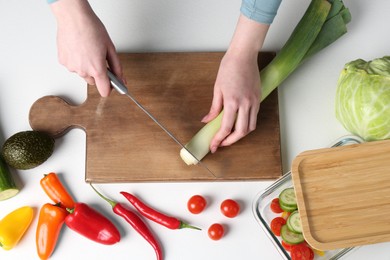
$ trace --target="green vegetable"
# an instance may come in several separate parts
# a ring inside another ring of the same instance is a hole
[[[298,211],[293,211],[289,217],[288,216],[287,222],[287,226],[289,230],[295,233],[302,233],[302,227],[300,215]]]
[[[19,132],[7,139],[3,146],[2,155],[7,164],[12,167],[16,169],[20,169],[24,170],[33,168],[38,166],[47,160],[51,155],[54,149],[54,139],[46,133],[37,131],[22,131],[24,132]]]
[[[283,225],[281,229],[281,236],[284,241],[289,244],[292,245],[298,244],[304,242],[304,239],[303,234],[299,233],[295,233],[288,229],[287,225]]]
[[[287,188],[282,191],[279,196],[279,203],[284,206],[292,208],[295,207],[296,210],[297,206],[297,202],[296,199],[295,192],[294,188],[290,187],[292,188]]]
[[[332,43],[347,32],[346,24],[350,22],[351,16],[348,9],[346,8],[341,0],[312,0],[305,13],[300,21],[283,47],[273,60],[260,72],[262,93],[261,102],[275,89],[300,65],[307,59]],[[203,159],[209,152],[209,147],[212,139],[219,129],[221,125],[223,110],[219,116],[207,124],[186,144],[186,148],[199,160]],[[188,165],[197,164],[197,160],[183,148],[180,152],[181,157]]]
[[[8,199],[16,195],[19,191],[8,168],[8,167],[1,156],[0,157],[0,201]]]
[[[377,140],[390,139],[390,56],[379,58],[368,62],[360,59],[347,63],[342,71],[337,84],[338,84],[336,94],[335,107],[336,117],[349,132],[359,136],[366,141],[372,141]]]

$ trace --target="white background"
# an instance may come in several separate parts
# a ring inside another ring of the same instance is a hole
[[[97,186],[103,193],[116,200],[124,202],[118,192],[122,190],[134,192],[159,209],[202,227],[202,232],[188,230],[172,231],[148,222],[162,244],[167,260],[198,259],[280,259],[279,255],[254,218],[251,207],[252,202],[256,195],[270,185],[272,181],[258,182],[241,182],[102,184]],[[390,37],[388,26],[390,22],[390,0],[344,0],[353,15],[352,21],[348,26],[349,32],[334,44],[301,66],[279,89],[283,171],[287,172],[294,157],[302,151],[324,147],[341,136],[348,134],[336,119],[334,113],[334,97],[339,73],[345,63],[358,58],[371,59],[389,55]],[[74,104],[81,104],[86,98],[86,84],[77,76],[69,72],[57,62],[55,21],[45,1],[20,0],[16,1],[0,0],[0,127],[3,140],[17,132],[30,129],[28,118],[29,109],[34,101],[45,95],[56,95],[65,98]],[[119,52],[192,51],[226,51],[239,14],[240,0],[204,0],[190,1],[168,0],[99,1],[93,0],[91,4],[107,28]],[[88,257],[95,259],[118,258],[135,259],[156,259],[150,246],[121,219],[110,212],[110,206],[97,197],[84,181],[85,153],[85,133],[80,130],[73,130],[57,140],[54,154],[42,165],[29,171],[12,171],[22,191],[15,198],[0,202],[0,219],[15,208],[25,205],[33,206],[37,214],[41,205],[49,201],[38,184],[44,173],[53,171],[59,174],[76,200],[90,203],[112,219],[120,229],[123,237],[121,242],[113,246],[103,246],[87,240],[66,228],[62,231],[53,259],[69,259],[73,257]],[[278,51],[283,45],[308,5],[308,0],[284,0],[266,39],[264,51]],[[36,215],[32,225],[17,247],[10,251],[0,250],[0,259],[37,259],[35,244],[35,228],[38,220]],[[367,259],[374,255],[376,259],[390,259],[390,245],[385,243],[363,247],[345,259]],[[226,198],[233,198],[241,201],[242,213],[236,219],[226,219],[218,212],[219,203]],[[202,194],[208,198],[209,205],[203,214],[195,216],[186,211],[186,199],[195,194]],[[218,242],[209,240],[205,231],[212,222],[221,222],[227,226],[227,235]]]

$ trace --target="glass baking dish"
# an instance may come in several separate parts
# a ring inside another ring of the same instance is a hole
[[[270,204],[273,199],[279,196],[280,192],[286,188],[293,186],[291,172],[285,174],[270,186],[258,194],[253,202],[252,209],[256,219],[266,234],[271,240],[276,248],[283,258],[287,260],[291,260],[290,253],[284,249],[281,243],[281,238],[274,235],[271,230],[269,225],[272,219],[281,215],[273,213],[270,209]],[[315,260],[334,260],[339,259],[349,253],[357,247],[349,248],[327,251],[321,257],[319,254],[315,254]],[[364,142],[361,138],[352,135],[348,135],[340,138],[333,142],[329,147],[334,147],[347,145],[354,144],[358,144]]]

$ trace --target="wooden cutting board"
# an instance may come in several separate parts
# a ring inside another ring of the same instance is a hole
[[[339,248],[345,248],[375,243],[390,241],[390,140],[351,145],[335,148],[328,148],[304,152],[295,158],[292,165],[292,177],[295,190],[305,238],[310,245],[321,250],[329,250]]]
[[[277,91],[270,95],[261,105],[257,129],[233,146],[219,149],[217,153],[207,155],[203,161],[215,174],[217,178],[199,166],[187,166],[179,156],[180,147],[172,140],[128,98],[112,91],[109,97],[101,98],[94,86],[87,86],[87,100],[82,105],[74,106],[58,96],[47,96],[38,100],[32,105],[29,117],[31,127],[35,130],[45,131],[59,137],[68,130],[76,127],[84,129],[86,133],[86,181],[99,182],[176,181],[188,181],[276,179],[282,175],[280,152],[280,134]],[[220,62],[224,53],[215,52],[211,53],[149,53],[119,54],[129,89],[133,96],[185,145],[203,125],[200,121],[209,111],[213,94],[213,88]],[[261,69],[273,59],[274,53],[260,53],[259,62]]]

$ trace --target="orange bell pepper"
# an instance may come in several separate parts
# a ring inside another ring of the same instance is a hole
[[[48,174],[47,174],[41,179],[40,184],[43,189],[45,192],[54,203],[58,204],[62,207],[66,209],[73,209],[75,203],[73,199],[61,182],[56,173],[52,172]]]
[[[68,214],[67,210],[56,205],[45,203],[40,210],[39,217],[36,232],[36,244],[38,256],[42,259],[48,259],[52,254],[56,246],[58,238],[66,217]]]

